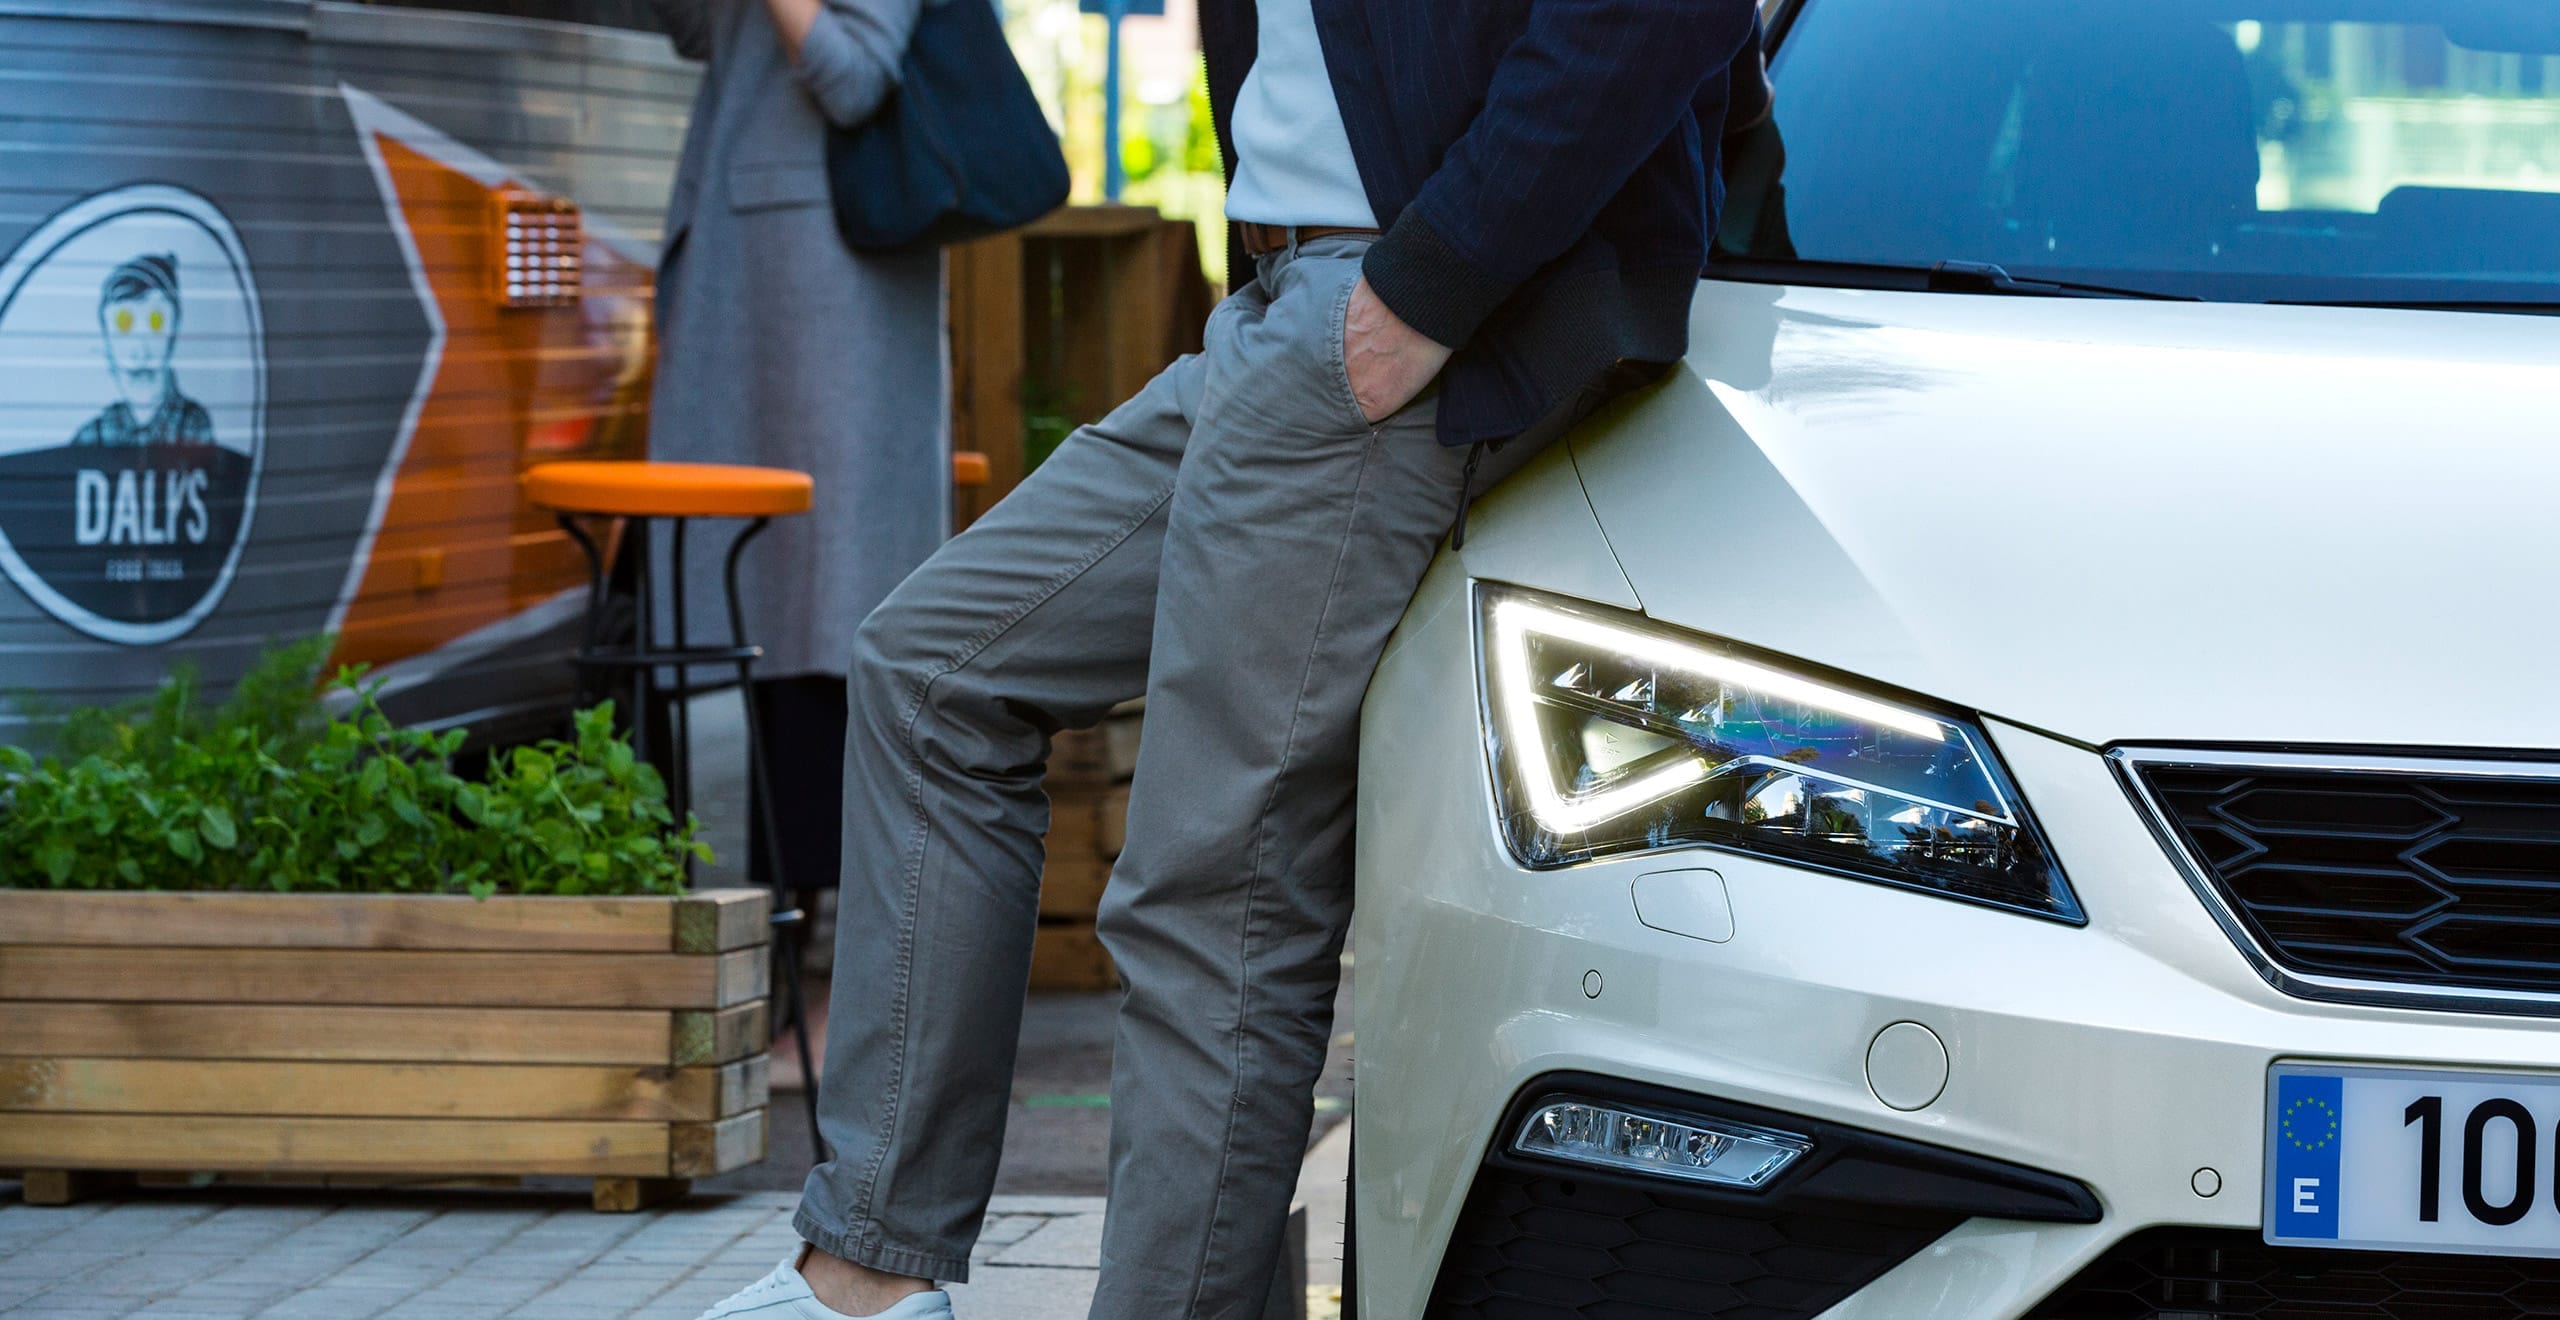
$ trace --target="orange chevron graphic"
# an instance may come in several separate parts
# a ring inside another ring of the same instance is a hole
[[[439,350],[375,518],[376,529],[341,617],[333,662],[381,664],[423,654],[586,582],[585,560],[549,517],[526,506],[517,489],[518,474],[531,463],[566,457],[645,457],[648,401],[654,351],[649,317],[655,272],[592,234],[583,240],[583,296],[560,306],[507,308],[497,296],[492,236],[499,189],[529,187],[481,159],[457,163],[450,140],[413,143],[395,129],[367,127],[395,223],[406,227],[415,276],[442,328]]]

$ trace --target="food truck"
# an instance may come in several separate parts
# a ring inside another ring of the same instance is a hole
[[[333,662],[372,664],[396,715],[505,737],[549,726],[570,704],[588,573],[576,546],[518,496],[518,473],[539,460],[643,455],[652,364],[651,297],[660,227],[696,75],[650,27],[642,0],[0,0],[0,112],[10,123],[0,175],[0,742],[22,736],[29,710],[118,699],[149,689],[182,660],[223,686],[273,643],[329,635]]]

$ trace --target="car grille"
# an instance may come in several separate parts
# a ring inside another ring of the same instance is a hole
[[[1476,1181],[1447,1250],[1428,1315],[1431,1320],[1795,1320],[1816,1316],[1952,1228],[1962,1214],[1800,1202],[1742,1207],[1695,1202],[1670,1189],[1652,1191],[1541,1172],[1486,1167]]]
[[[2560,1317],[2560,1260],[2269,1247],[2246,1231],[2169,1228],[2146,1231],[2125,1240],[2029,1313],[2028,1320],[2402,1320],[2502,1320],[2525,1317]]]
[[[2266,954],[2287,970],[2306,975],[2493,991],[2560,992],[2560,778],[2408,769],[2337,769],[2145,763],[2137,758],[2134,769],[2170,826],[2235,917]]]

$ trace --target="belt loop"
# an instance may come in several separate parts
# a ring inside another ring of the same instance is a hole
[[[1291,225],[1284,228],[1287,236],[1285,248],[1286,257],[1293,262],[1298,256],[1300,226]]]

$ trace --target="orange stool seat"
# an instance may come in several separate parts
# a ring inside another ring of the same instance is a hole
[[[522,487],[534,505],[554,512],[629,517],[765,517],[806,513],[813,504],[813,478],[795,470],[752,466],[644,461],[564,461],[539,464],[523,473]]]

